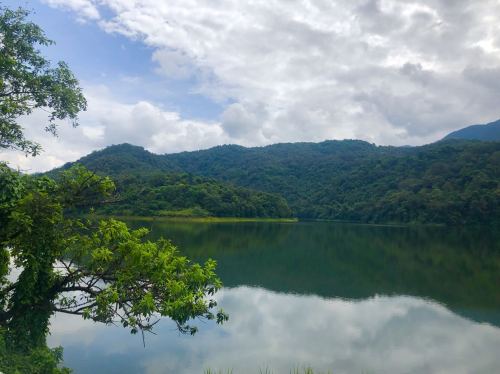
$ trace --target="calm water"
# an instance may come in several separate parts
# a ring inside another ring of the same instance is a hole
[[[211,257],[218,261],[218,273],[226,286],[218,296],[220,304],[230,315],[230,321],[223,326],[199,322],[200,331],[195,337],[179,335],[168,320],[162,321],[155,335],[148,335],[144,349],[140,337],[130,335],[125,329],[104,326],[68,316],[57,316],[53,321],[50,345],[64,345],[66,364],[79,373],[203,373],[204,369],[233,369],[235,374],[256,373],[267,367],[277,373],[287,373],[295,366],[310,365],[316,369],[338,373],[500,373],[500,235],[492,230],[437,228],[408,228],[321,223],[280,224],[276,223],[201,224],[136,222],[131,224],[151,227],[153,236],[167,236],[188,256],[198,261]]]

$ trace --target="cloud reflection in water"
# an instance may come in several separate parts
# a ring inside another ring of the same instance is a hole
[[[317,296],[276,293],[265,289],[242,286],[223,290],[219,295],[220,303],[230,315],[230,321],[221,328],[211,323],[200,323],[200,332],[194,337],[179,335],[170,321],[163,321],[157,330],[158,335],[148,335],[144,350],[140,336],[132,336],[125,329],[94,324],[73,316],[57,316],[53,321],[49,343],[65,347],[66,364],[75,369],[75,373],[203,373],[203,369],[233,369],[235,374],[258,373],[260,368],[270,367],[276,373],[288,373],[291,368],[298,365],[310,365],[319,370],[330,370],[335,373],[492,373],[499,368],[500,329],[491,325],[474,322],[457,315],[437,303],[417,298],[402,296],[393,297],[379,296],[362,300],[326,299]]]

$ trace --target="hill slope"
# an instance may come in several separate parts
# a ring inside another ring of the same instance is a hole
[[[112,177],[117,187],[117,202],[96,207],[96,212],[104,214],[153,216],[192,216],[201,217],[206,216],[227,217],[288,218],[292,213],[286,202],[281,196],[237,186],[224,182],[205,177],[198,177],[184,173],[171,171],[173,168],[165,158],[146,151],[141,147],[126,144],[122,144],[91,153],[77,161],[98,174]],[[68,163],[61,168],[53,170],[47,174],[56,178],[59,171],[71,167],[74,163]]]
[[[101,150],[93,152],[83,157],[76,162],[99,174],[115,177],[123,175],[138,174],[145,174],[165,171],[175,169],[164,157],[148,152],[142,147],[125,143],[118,145],[113,145]],[[72,166],[75,162],[70,162],[59,168],[50,171],[46,174],[53,176],[59,172]]]
[[[500,141],[500,120],[482,125],[475,125],[469,126],[451,133],[447,135],[444,139],[446,140],[453,139],[467,139],[472,140],[495,141]]]
[[[113,175],[121,167],[121,173],[134,174],[147,170],[182,172],[213,178],[236,185],[280,195],[285,198],[295,214],[302,218],[318,218],[348,220],[364,222],[415,222],[455,224],[500,222],[500,143],[452,140],[419,147],[380,147],[361,141],[350,140],[315,143],[278,144],[265,147],[247,148],[239,146],[219,146],[207,150],[166,155],[155,155],[143,150],[136,153],[127,152],[126,162],[121,163],[121,155],[129,145],[114,146],[100,152],[96,152],[80,160],[86,166]]]
[[[236,186],[206,178],[180,173],[143,173],[115,175],[114,180],[117,186],[118,201],[112,204],[102,206],[97,208],[97,213],[119,215],[200,217],[209,216],[221,217],[270,218],[284,218],[291,217],[291,211],[284,199],[277,195]]]

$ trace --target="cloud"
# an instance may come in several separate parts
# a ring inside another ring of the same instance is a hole
[[[104,361],[112,366],[125,365],[130,372],[161,373],[200,373],[209,368],[216,370],[233,370],[238,373],[254,373],[266,367],[277,373],[286,373],[295,365],[311,365],[322,372],[332,370],[336,373],[360,373],[364,372],[389,373],[419,373],[428,372],[451,373],[494,372],[500,363],[496,348],[500,342],[500,330],[494,326],[474,322],[458,316],[439,304],[418,298],[399,296],[395,297],[379,296],[362,300],[326,299],[312,295],[282,294],[259,288],[242,286],[224,290],[218,294],[219,302],[230,315],[230,319],[224,326],[217,326],[213,323],[200,324],[200,332],[194,337],[179,336],[175,332],[173,322],[163,320],[156,331],[158,335],[145,337],[147,349],[142,349],[141,341],[121,328],[98,325],[76,318],[69,319],[58,315],[52,321],[50,344],[62,344],[65,349],[65,359],[82,355],[93,358],[79,367],[81,361],[67,359],[66,364],[78,371],[92,371],[92,365],[102,368]],[[82,346],[80,335],[84,337],[86,344]]]
[[[41,143],[45,151],[40,155],[34,158],[25,156],[19,152],[5,151],[0,153],[1,159],[10,162],[12,166],[18,167],[27,172],[45,171],[60,166],[66,162],[75,160],[97,149],[103,148],[109,145],[127,142],[142,146],[153,152],[160,153],[171,153],[186,150],[195,150],[214,146],[229,139],[225,134],[220,124],[183,119],[177,112],[166,110],[155,104],[145,101],[140,101],[132,103],[123,103],[116,100],[107,86],[92,86],[84,88],[84,92],[88,102],[88,111],[81,114],[79,127],[73,128],[66,122],[59,123],[59,133],[57,138],[52,137],[43,130],[47,114],[42,111],[35,112],[30,116],[20,120],[25,128],[27,137]]]
[[[261,119],[263,114],[261,110],[254,108],[250,111],[243,105],[239,103],[235,103],[228,106],[222,114],[222,127],[227,134],[231,137],[237,139],[243,138],[247,140],[258,138],[261,132],[260,126],[262,123]],[[262,114],[260,119],[257,114]]]
[[[120,34],[143,43],[152,54],[151,60],[160,74],[188,84],[174,87],[205,96],[223,106],[222,115],[205,123],[183,118],[183,107],[176,108],[174,115],[147,101],[132,104],[110,103],[108,108],[91,98],[88,115],[81,117],[94,129],[86,130],[85,139],[93,137],[92,144],[102,146],[119,141],[137,142],[157,151],[188,150],[227,142],[245,145],[260,145],[288,141],[318,141],[326,139],[358,138],[379,144],[416,145],[437,140],[449,132],[470,124],[485,123],[500,117],[497,100],[500,89],[500,3],[495,0],[476,2],[437,0],[337,0],[282,0],[243,2],[234,0],[212,1],[201,0],[164,2],[151,0],[46,0],[47,4],[72,11],[76,16],[98,24],[105,32]],[[133,130],[142,123],[139,132]]]
[[[238,143],[248,142],[248,133],[260,133],[249,143],[259,144],[275,142],[357,137],[383,144],[418,144],[437,139],[449,131],[471,123],[484,122],[497,118],[500,114],[493,102],[498,93],[500,83],[473,77],[473,72],[494,73],[500,64],[499,27],[500,4],[493,0],[478,1],[471,7],[467,2],[438,0],[412,1],[378,0],[332,1],[258,1],[249,3],[227,0],[220,2],[175,0],[165,3],[149,0],[101,0],[99,4],[111,10],[113,15],[100,21],[101,27],[108,32],[118,33],[141,40],[154,49],[153,59],[164,74],[182,79],[196,73],[200,92],[217,100],[233,101],[222,116],[223,130]],[[259,114],[254,113],[255,108],[267,108]],[[78,10],[77,5],[68,5],[73,9]]]
[[[171,78],[178,79],[185,79],[190,77],[193,73],[189,58],[181,52],[173,50],[164,49],[160,49],[153,52],[152,58],[154,62],[158,63],[159,67],[157,70],[159,73]]]
[[[91,20],[92,21],[100,19],[100,15],[98,10],[97,5],[94,1],[84,0],[69,0],[71,1],[63,0],[41,0],[45,3],[53,7],[58,8],[68,9],[77,13],[79,21]]]

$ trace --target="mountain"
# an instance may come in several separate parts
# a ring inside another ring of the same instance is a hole
[[[113,178],[117,187],[117,201],[112,204],[107,204],[96,208],[97,212],[101,214],[151,216],[191,216],[200,217],[213,216],[217,217],[272,218],[284,218],[291,217],[292,212],[283,198],[275,194],[257,191],[202,177],[195,176],[184,173],[141,172],[117,175]]]
[[[359,222],[400,223],[416,222],[427,223],[462,224],[500,222],[500,143],[459,140],[450,140],[419,147],[394,147],[378,146],[357,140],[347,140],[316,143],[291,143],[249,148],[231,145],[220,146],[200,151],[161,155],[155,155],[137,147],[126,145],[113,146],[82,158],[79,162],[92,169],[112,176],[121,175],[138,175],[145,172],[170,173],[182,172],[280,196],[285,199],[295,215],[301,218],[350,220]]]
[[[467,139],[472,140],[495,141],[500,141],[500,120],[486,124],[480,125],[475,125],[469,126],[451,133],[447,135],[444,139],[446,140],[453,139]]]
[[[100,174],[114,177],[126,174],[144,174],[161,171],[172,170],[174,166],[167,162],[164,157],[148,152],[142,147],[125,143],[123,144],[110,146],[102,150],[92,152],[88,155],[81,158],[77,162],[85,166],[89,169]],[[54,176],[61,170],[71,167],[74,163],[70,162],[60,168],[54,169],[46,174]]]
[[[98,174],[112,177],[117,187],[117,196],[114,203],[95,207],[98,214],[121,215],[160,216],[186,216],[205,217],[203,216],[257,218],[290,218],[292,213],[285,200],[278,195],[237,186],[207,177],[199,177],[180,172],[163,157],[149,152],[140,147],[127,144],[121,144],[96,151],[77,161]],[[59,172],[72,166],[74,163],[68,163],[61,168],[53,170],[46,174],[56,178]]]

